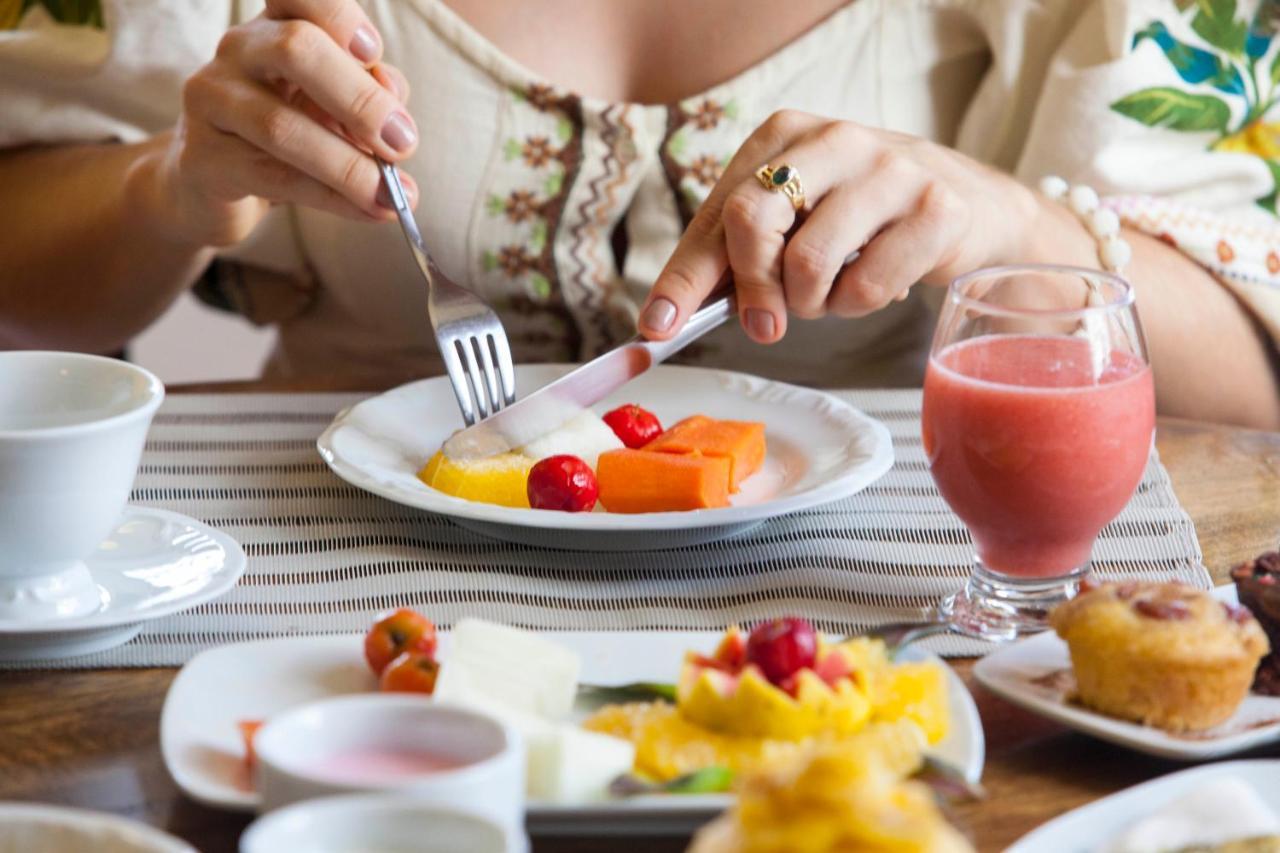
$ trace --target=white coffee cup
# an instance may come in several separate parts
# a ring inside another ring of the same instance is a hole
[[[31,621],[83,615],[100,608],[102,599],[83,560],[110,534],[128,499],[150,423],[164,396],[163,385],[151,372],[117,359],[68,352],[0,351],[0,620]]]
[[[284,850],[311,853],[460,853],[528,853],[528,840],[523,831],[467,809],[432,804],[410,795],[358,794],[314,799],[294,804],[261,817],[240,838],[240,853],[279,853]]]
[[[395,693],[369,693],[325,699],[294,708],[268,720],[254,738],[262,812],[266,812],[306,799],[345,793],[376,792],[405,794],[430,805],[462,808],[515,828],[524,825],[524,749],[518,733],[504,723],[477,711],[438,703],[423,694]],[[351,769],[353,759],[371,755],[384,767],[388,757],[415,754],[436,757],[448,766],[415,770],[339,772],[335,765],[339,761]]]

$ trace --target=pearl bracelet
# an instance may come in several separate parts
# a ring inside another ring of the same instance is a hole
[[[1039,185],[1040,191],[1050,199],[1063,202],[1074,212],[1098,243],[1098,256],[1102,267],[1109,272],[1120,273],[1132,258],[1132,249],[1120,235],[1120,221],[1115,212],[1100,206],[1098,193],[1089,186],[1080,184],[1071,187],[1062,177],[1051,175],[1042,179]]]

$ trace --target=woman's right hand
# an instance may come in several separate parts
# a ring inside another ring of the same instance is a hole
[[[151,171],[166,209],[175,215],[162,225],[173,237],[204,246],[230,246],[248,235],[273,203],[291,203],[316,208],[365,222],[384,221],[395,215],[370,151],[391,162],[403,160],[416,148],[419,133],[404,107],[409,87],[400,71],[381,63],[382,41],[356,0],[267,0],[264,14],[225,33],[214,58],[185,83],[181,117]],[[416,206],[418,187],[404,174],[406,192]]]

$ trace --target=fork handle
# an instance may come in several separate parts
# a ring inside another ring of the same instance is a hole
[[[390,194],[402,231],[418,265],[432,287],[435,283],[435,264],[426,247],[414,217],[396,166],[385,161],[378,157],[374,158]]]

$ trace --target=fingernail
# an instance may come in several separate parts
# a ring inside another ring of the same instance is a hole
[[[751,308],[746,311],[746,326],[752,337],[761,342],[772,342],[776,329],[775,319],[772,313],[761,309]]]
[[[415,207],[419,196],[418,188],[413,178],[401,170],[401,175],[402,185],[405,191],[406,196],[406,200],[411,208]]]
[[[412,148],[418,139],[412,122],[408,115],[402,112],[397,112],[389,116],[382,129],[381,137],[384,142],[397,152],[405,152]]]
[[[676,305],[666,298],[659,298],[652,301],[645,310],[641,319],[642,326],[656,332],[664,332],[671,327],[676,317],[677,312]]]
[[[383,208],[394,211],[396,208],[389,190],[385,183],[379,183],[375,199],[376,203]]]
[[[380,53],[380,40],[376,32],[368,25],[361,25],[355,32],[350,42],[349,49],[353,56],[363,63],[369,63],[375,61]]]

